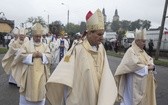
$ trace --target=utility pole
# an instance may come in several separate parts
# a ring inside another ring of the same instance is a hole
[[[160,34],[159,32],[159,37],[157,45],[157,47],[155,55],[155,60],[158,60],[159,56],[160,49],[162,37],[163,33],[164,27],[166,16],[168,3],[168,0],[165,0],[165,4],[163,14],[161,25]]]

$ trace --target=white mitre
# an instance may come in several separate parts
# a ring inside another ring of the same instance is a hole
[[[44,33],[43,34],[44,29],[42,25],[39,23],[37,23],[33,25],[32,28],[32,34],[35,35],[43,35]]]
[[[146,28],[144,29],[139,29],[141,30],[136,29],[135,32],[135,40],[138,39],[145,39],[146,41]]]
[[[19,31],[19,35],[27,35],[25,34],[29,31],[28,30],[24,28],[20,28]]]
[[[89,11],[86,16],[86,27],[88,31],[93,30],[98,30],[103,29],[104,31],[104,17],[101,11],[99,10],[101,9],[97,9],[95,13],[93,14]]]
[[[19,34],[19,30],[16,26],[12,31],[12,32],[14,35],[18,35]]]

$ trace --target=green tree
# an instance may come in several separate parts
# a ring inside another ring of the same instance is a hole
[[[138,19],[138,20],[132,22],[130,26],[130,29],[128,30],[132,31],[136,29],[136,28],[139,29],[140,27],[144,28],[149,29],[151,25],[151,22],[147,20],[142,20]]]
[[[81,22],[80,27],[80,33],[83,33],[86,29],[86,22]]]
[[[60,22],[62,21],[55,21],[50,24],[49,25],[49,29],[51,33],[58,35],[60,35],[61,31],[64,30],[64,27],[62,23]]]
[[[118,29],[117,33],[116,31],[117,35],[118,46],[118,50],[121,51],[122,49],[121,50],[122,47],[121,42],[126,32],[124,29],[120,28],[121,29]]]
[[[139,20],[141,19],[134,21],[132,22],[129,30],[132,31],[136,29],[138,29],[142,26],[142,22]]]
[[[143,23],[143,28],[146,28],[148,30],[151,26],[151,22],[147,20],[144,20]]]
[[[73,36],[74,35],[78,32],[80,32],[80,26],[72,23],[68,23],[65,27],[65,30],[68,34]]]
[[[119,41],[119,45],[121,45],[121,42],[126,32],[124,29],[120,28],[116,33],[117,33],[117,40]]]
[[[130,24],[131,26],[131,21],[125,20],[123,20],[119,23],[121,23],[121,28],[125,30],[125,31],[129,30]]]

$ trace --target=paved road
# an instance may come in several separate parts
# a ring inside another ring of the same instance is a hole
[[[19,101],[19,97],[18,88],[15,86],[8,84],[8,77],[4,72],[1,65],[0,66],[0,105],[18,105]],[[158,81],[157,96],[157,101],[158,105],[168,105],[168,69],[167,67],[157,66],[156,67],[158,74],[156,75],[157,83]],[[120,58],[112,57],[108,57],[109,59],[110,68],[111,68],[113,73],[114,73],[117,67],[121,60]],[[0,55],[0,62],[1,60],[4,55]],[[49,105],[47,102],[46,105]],[[116,105],[118,105],[117,102]]]

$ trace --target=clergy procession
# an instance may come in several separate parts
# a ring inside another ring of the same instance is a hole
[[[62,33],[62,35],[54,35],[49,31],[46,36],[44,32],[44,27],[39,23],[34,24],[31,28],[32,30],[32,34],[30,38],[27,35],[28,30],[24,28],[14,28],[12,32],[13,38],[9,44],[9,48],[2,60],[2,65],[3,69],[7,75],[9,75],[8,81],[10,85],[14,85],[18,88],[19,100],[17,105],[157,105],[156,98],[156,80],[155,78],[156,68],[152,58],[146,53],[144,49],[146,37],[146,29],[139,28],[135,30],[135,38],[133,42],[131,47],[127,50],[122,59],[115,72],[112,72],[106,51],[103,44],[102,45],[104,30],[104,17],[101,11],[98,8],[95,12],[89,11],[86,15],[86,28],[85,32],[81,34],[79,32],[77,35],[77,39],[70,45],[70,40],[66,38],[66,33]]]

